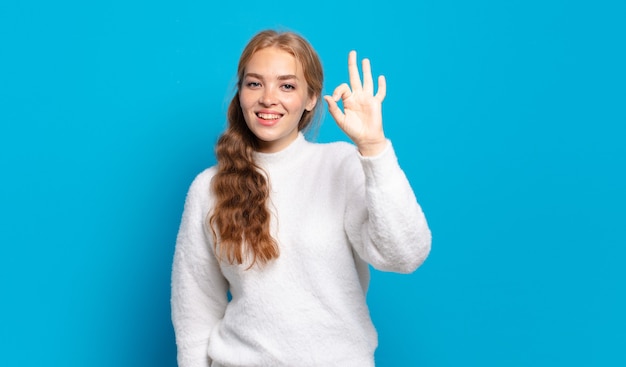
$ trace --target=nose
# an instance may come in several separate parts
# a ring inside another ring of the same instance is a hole
[[[270,106],[276,104],[277,99],[276,98],[276,94],[273,88],[264,88],[263,92],[260,97],[259,103],[266,106]]]

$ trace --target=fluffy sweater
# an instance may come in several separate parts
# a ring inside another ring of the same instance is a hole
[[[288,147],[277,153],[256,153],[256,160],[269,177],[270,190],[271,232],[279,244],[280,256],[263,266],[233,265],[215,258],[212,233],[206,225],[206,216],[215,203],[209,186],[217,167],[208,168],[196,177],[188,191],[176,244],[172,272],[172,315],[180,367],[259,366],[318,366],[365,367],[374,365],[374,352],[377,346],[377,333],[372,323],[366,301],[370,265],[379,270],[406,273],[413,272],[425,259],[430,251],[431,235],[426,220],[404,173],[399,166],[390,141],[382,153],[374,157],[362,157],[353,145],[343,142],[321,144],[308,142],[301,133]],[[229,302],[228,290],[233,297]]]

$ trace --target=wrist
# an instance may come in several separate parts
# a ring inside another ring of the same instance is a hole
[[[372,142],[357,144],[357,147],[360,154],[365,157],[372,157],[378,155],[384,151],[388,144],[387,139],[383,139],[383,140]]]

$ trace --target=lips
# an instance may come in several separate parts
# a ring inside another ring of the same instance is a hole
[[[256,114],[258,123],[264,126],[270,127],[271,126],[275,125],[280,119],[283,115],[282,114],[263,112],[257,112]]]
[[[267,120],[274,120],[278,119],[283,116],[279,114],[265,113],[257,113],[257,116],[262,119]]]

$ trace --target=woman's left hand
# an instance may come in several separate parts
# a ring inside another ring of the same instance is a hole
[[[387,143],[382,124],[382,103],[386,94],[386,81],[383,75],[378,77],[378,91],[374,95],[374,83],[372,78],[370,61],[366,59],[362,60],[363,78],[362,83],[357,64],[357,56],[355,51],[350,51],[348,59],[348,66],[350,85],[343,83],[336,88],[331,96],[324,97],[328,104],[328,110],[338,125],[356,145],[362,156],[373,156],[379,154],[385,148]],[[340,99],[343,104],[343,112],[337,103]]]

